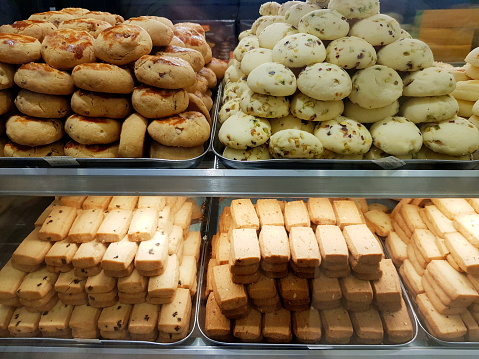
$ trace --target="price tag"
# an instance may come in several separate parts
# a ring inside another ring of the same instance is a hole
[[[78,162],[75,158],[67,156],[46,156],[48,157],[43,157],[44,160],[49,163],[52,167],[69,166],[79,166]]]
[[[407,164],[406,163],[406,162],[396,157],[392,156],[387,157],[372,161],[379,166],[384,169],[394,169],[399,168]]]
[[[88,339],[76,338],[72,338],[76,341],[80,343],[89,343],[100,344],[102,341],[98,339]]]

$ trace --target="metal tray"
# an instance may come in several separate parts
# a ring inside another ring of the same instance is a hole
[[[409,298],[401,281],[400,282],[402,292],[402,296],[406,304],[411,321],[413,325],[414,334],[412,339],[405,343],[397,344],[380,344],[376,345],[354,344],[331,344],[322,342],[317,344],[306,344],[295,341],[289,343],[281,344],[262,342],[257,343],[245,342],[237,340],[230,342],[221,341],[213,339],[208,336],[204,327],[205,323],[206,309],[206,299],[203,295],[206,285],[206,273],[208,266],[208,261],[211,256],[211,238],[216,233],[220,210],[222,213],[223,207],[229,205],[231,198],[225,199],[215,199],[211,205],[209,224],[208,238],[204,245],[202,263],[202,273],[200,278],[199,293],[197,293],[198,299],[196,312],[198,316],[197,321],[198,326],[201,333],[207,341],[213,344],[225,346],[267,348],[267,347],[282,348],[339,349],[390,349],[399,348],[410,345],[416,338],[418,334],[418,327],[415,313],[411,308],[411,303]]]

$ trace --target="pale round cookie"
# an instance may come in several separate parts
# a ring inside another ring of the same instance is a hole
[[[42,94],[23,89],[21,89],[15,99],[15,105],[19,111],[26,115],[42,118],[61,118],[66,116],[71,112],[70,103],[70,98],[65,96]]]
[[[333,119],[342,114],[344,109],[344,104],[342,100],[334,101],[323,101],[314,99],[302,93],[296,93],[291,101],[290,112],[299,119],[310,121],[328,121]]]
[[[260,65],[251,71],[247,79],[247,84],[251,90],[257,93],[274,96],[288,96],[294,94],[296,91],[296,78],[293,72],[285,66],[281,64],[273,62],[269,62]]]
[[[224,79],[226,83],[232,82],[236,82],[243,78],[246,80],[247,75],[240,69],[241,62],[240,62],[235,59],[232,60],[234,60],[233,64],[226,69],[224,75]]]
[[[187,91],[180,89],[174,89],[170,90],[157,88],[144,85],[136,87],[132,95],[132,103],[135,110],[144,117],[151,118],[159,118],[171,116],[182,112],[187,109],[189,100]]]
[[[348,19],[360,19],[370,17],[379,13],[379,0],[330,0],[328,7],[330,9],[336,10]]]
[[[249,29],[242,31],[238,36],[238,41],[239,41],[248,36],[256,36],[255,32],[254,32],[250,29]]]
[[[148,120],[144,117],[137,113],[133,113],[124,120],[122,124],[119,143],[118,155],[119,157],[134,158],[139,158],[144,157],[145,147],[145,138],[148,124]]]
[[[62,138],[64,133],[63,128],[63,122],[58,119],[43,119],[22,115],[14,115],[9,117],[6,123],[6,134],[12,141],[18,144],[28,146],[40,146],[50,144],[57,141]]]
[[[222,98],[224,103],[225,103],[233,99],[240,98],[243,93],[249,90],[249,86],[245,80],[229,83],[227,84],[224,89]]]
[[[308,132],[312,134],[314,130],[315,124],[313,121],[303,120],[291,114],[284,117],[270,120],[272,135],[282,130],[291,129],[295,129],[304,131]]]
[[[2,115],[8,112],[13,107],[14,103],[14,98],[11,91],[7,89],[5,90],[0,90],[0,115]]]
[[[290,68],[297,68],[324,61],[326,57],[326,50],[321,40],[313,35],[303,33],[300,33],[287,36],[277,42],[272,51],[272,60]]]
[[[238,97],[225,102],[224,102],[220,109],[218,113],[218,119],[220,123],[224,123],[229,117],[239,112],[241,112],[240,103],[241,99],[242,98]]]
[[[104,30],[112,26],[111,24],[105,21],[96,19],[80,18],[75,19],[67,20],[60,23],[58,27],[60,29],[66,28],[75,30],[80,31],[84,31],[88,33],[96,39],[100,33]]]
[[[261,16],[270,15],[278,15],[278,12],[281,6],[278,2],[271,1],[269,2],[262,3],[259,9],[259,13]]]
[[[423,97],[428,96],[437,96],[446,95],[452,93],[456,86],[456,79],[448,71],[437,67],[430,67],[417,71],[408,73],[403,79],[403,96]]]
[[[268,144],[265,144],[251,148],[243,149],[236,149],[226,146],[222,154],[222,156],[228,159],[233,160],[244,161],[248,161],[267,160],[272,158],[269,149]]]
[[[309,3],[318,5],[324,8],[326,8],[328,5],[330,0],[306,0],[306,3]]]
[[[166,56],[182,58],[189,63],[195,72],[200,71],[205,65],[204,58],[200,52],[196,50],[184,47],[172,46],[166,46],[163,50],[156,53],[157,56]]]
[[[83,15],[84,18],[88,18],[97,19],[105,21],[109,23],[113,26],[120,24],[124,22],[124,18],[120,15],[114,14],[108,12],[96,11],[90,11]]]
[[[349,99],[356,104],[364,108],[372,109],[386,106],[394,102],[402,95],[403,85],[401,78],[398,73],[394,70],[385,66],[379,65],[373,65],[373,66],[357,71],[352,78],[352,90],[349,95]]]
[[[416,71],[433,66],[434,62],[433,53],[427,44],[417,39],[409,39],[401,39],[383,47],[377,53],[378,58],[377,61],[378,64],[387,66],[398,71]]]
[[[227,62],[224,60],[218,59],[213,57],[212,59],[209,63],[205,65],[205,67],[212,70],[215,74],[218,81],[222,80],[224,78],[226,69],[227,69]]]
[[[383,107],[375,108],[372,109],[364,108],[354,103],[349,100],[344,100],[344,110],[343,115],[356,121],[362,123],[374,123],[397,114],[399,110],[399,101],[395,101],[390,104]]]
[[[64,141],[56,141],[54,143],[42,146],[35,146],[35,147],[19,145],[13,142],[9,142],[5,144],[4,151],[4,157],[37,157],[60,156],[64,155]]]
[[[36,38],[41,42],[44,38],[44,37],[57,29],[57,27],[50,22],[45,20],[24,20],[22,21],[15,21],[14,23],[0,26],[0,33],[11,33],[29,36]]]
[[[84,145],[76,142],[72,140],[67,143],[64,147],[64,152],[66,156],[77,158],[118,158],[118,144],[117,142],[110,144]]]
[[[177,115],[163,119],[153,120],[148,127],[148,133],[153,139],[161,144],[168,146],[193,147],[201,145],[206,141],[207,141],[210,135],[210,125],[204,116],[198,112],[184,112]]]
[[[125,65],[138,59],[142,56],[150,53],[152,49],[152,41],[150,36],[147,31],[140,27],[135,25],[116,25],[102,31],[94,42],[95,55],[103,61],[117,65]]]
[[[272,49],[277,43],[285,37],[289,35],[296,34],[298,31],[293,25],[284,23],[274,23],[269,25],[259,34],[258,38],[259,42],[259,46],[262,48]]]
[[[369,160],[379,160],[377,159],[385,158],[391,156],[391,155],[378,148],[373,145],[372,145],[369,151],[364,155],[364,159]],[[416,153],[412,154],[413,153],[410,154],[394,156],[400,159],[406,160],[407,159],[411,159],[415,158]]]
[[[373,46],[381,46],[389,44],[401,38],[400,37],[401,27],[397,20],[385,14],[377,14],[359,21],[352,25],[348,35],[361,38],[365,40]]]
[[[153,46],[167,46],[170,42],[174,35],[173,30],[169,27],[154,17],[146,16],[141,16],[139,17],[133,17],[123,22],[123,24],[130,25],[136,25],[141,27],[147,31],[151,38]]]
[[[189,93],[187,94],[189,99],[188,105],[185,111],[187,112],[196,111],[194,112],[199,112],[204,115],[211,127],[212,123],[211,116],[208,109],[206,105],[200,97],[193,93]]]
[[[377,59],[377,55],[374,47],[365,40],[354,36],[347,36],[349,37],[344,37],[331,41],[326,50],[326,62],[332,63],[345,69],[363,69],[375,64]]]
[[[479,100],[479,80],[470,80],[466,81],[460,81],[456,83],[456,88],[451,94],[457,99],[476,102],[475,101]]]
[[[315,36],[322,40],[334,40],[345,36],[349,33],[350,26],[345,17],[337,11],[329,9],[319,9],[311,12],[302,17],[298,25],[298,32],[307,33]]]
[[[256,93],[250,90],[245,92],[241,96],[240,107],[243,112],[249,115],[266,118],[278,118],[283,117],[289,114],[289,101],[285,97],[279,96],[273,96]]]
[[[308,132],[295,129],[288,129],[284,130],[281,130],[270,137],[269,146],[270,153],[274,158],[311,159],[319,158],[323,151],[323,146],[320,140],[312,134]]]
[[[17,71],[14,76],[15,83],[20,87],[35,92],[56,95],[69,95],[74,92],[75,86],[72,78],[68,72],[58,70],[44,63],[32,63],[23,64]]]
[[[479,116],[479,101],[476,101],[473,105],[472,109],[471,110],[473,115],[478,116]]]
[[[476,47],[476,48],[469,52],[466,56],[464,60],[467,63],[473,66],[479,66],[479,47]]]
[[[434,122],[438,122],[452,118],[458,113],[459,107],[456,100],[451,95],[442,95],[444,96],[422,97],[417,97],[405,98],[401,103],[399,115],[405,117],[413,123]]]
[[[195,158],[203,154],[205,150],[203,145],[199,145],[194,147],[182,147],[166,146],[159,143],[155,141],[151,141],[149,155],[150,153],[150,158],[154,158],[170,160],[186,160]]]
[[[172,89],[186,88],[195,84],[196,78],[196,73],[187,61],[177,57],[145,55],[136,61],[134,71],[138,80],[148,85],[161,88]]]
[[[65,12],[59,11],[49,11],[45,12],[35,13],[28,17],[28,20],[41,20],[48,21],[55,25],[57,27],[63,21],[72,19],[76,18],[74,16]]]
[[[233,53],[234,58],[238,61],[241,62],[242,59],[245,53],[250,50],[260,47],[259,43],[259,39],[255,36],[247,36],[240,41],[234,50]]]
[[[424,145],[421,148],[414,156],[415,159],[425,159],[438,160],[467,161],[471,160],[471,154],[469,154],[462,156],[451,156],[449,155],[436,152],[433,151]]]
[[[109,144],[118,141],[120,138],[121,122],[115,119],[107,118],[100,118],[88,117],[74,114],[68,117],[65,123],[65,132],[75,141],[81,144],[87,145],[98,144]]]
[[[300,73],[297,79],[297,85],[299,90],[308,96],[318,100],[327,101],[335,101],[340,100],[348,96],[351,91],[351,79],[346,71],[336,65],[327,63],[318,63],[308,66]]]
[[[240,64],[240,69],[245,75],[249,75],[250,72],[261,64],[273,61],[272,56],[272,49],[259,48],[257,49],[253,49],[245,53],[242,60]]]
[[[278,10],[278,15],[282,16],[286,16],[285,15],[288,10],[288,9],[297,4],[301,4],[305,2],[302,1],[287,1],[283,3]]]
[[[461,156],[473,153],[479,148],[479,129],[466,119],[461,117],[455,117],[441,122],[422,125],[421,129],[424,140],[424,145],[436,152],[452,156]]]
[[[255,147],[263,144],[267,142],[271,135],[271,126],[268,120],[263,118],[259,118],[240,112],[238,112],[227,119],[222,125],[218,133],[218,138],[222,144],[229,147],[242,150],[251,147]]]
[[[456,83],[460,81],[467,81],[472,79],[466,74],[466,72],[465,68],[463,65],[462,67],[458,67],[448,68],[447,71],[453,75],[456,81]]]
[[[399,37],[401,39],[405,38],[410,39],[412,39],[412,35],[405,30],[403,29],[401,29]]]
[[[41,52],[43,59],[48,65],[61,70],[68,70],[72,69],[78,64],[95,62],[96,59],[93,44],[95,38],[86,32],[64,28],[65,29],[59,29],[48,35],[43,39]]]
[[[10,88],[14,85],[14,75],[16,70],[12,65],[4,63],[0,63],[0,90],[2,90]]]
[[[473,107],[475,103],[474,101],[468,101],[455,98],[458,105],[458,112],[457,114],[458,116],[467,118],[473,115]]]
[[[41,57],[41,43],[34,37],[16,34],[0,33],[0,62],[11,64],[22,64],[39,60]]]
[[[471,123],[479,129],[479,116],[475,115],[473,115],[468,118],[468,119]]]
[[[135,79],[130,69],[121,67],[115,65],[103,63],[86,63],[75,66],[71,74],[73,81],[77,87],[90,91],[109,93],[126,94],[133,92],[135,84]]]
[[[423,143],[423,138],[420,130],[415,124],[403,117],[395,116],[377,122],[372,125],[370,129],[374,145],[383,151],[391,155],[400,156],[418,152]]]
[[[320,6],[312,3],[307,3],[303,2],[303,3],[293,5],[286,11],[285,15],[285,21],[293,26],[298,27],[298,23],[299,23],[303,16],[305,16],[311,12],[322,8]]]
[[[254,36],[258,36],[263,29],[267,26],[273,23],[278,22],[285,22],[284,17],[285,16],[272,15],[268,15],[266,16],[262,16],[255,20],[252,25],[250,31],[251,29],[251,35]]]
[[[314,135],[320,140],[324,147],[326,149],[339,154],[349,155],[366,153],[372,145],[372,139],[371,135],[365,126],[358,122],[343,116],[339,116],[332,120],[322,122],[317,124],[314,131]]]
[[[77,114],[89,117],[105,117],[115,119],[122,119],[129,115],[132,111],[132,107],[130,97],[122,95],[93,92],[80,89],[73,93],[71,100],[71,109]]]
[[[464,66],[465,71],[466,75],[472,79],[474,79],[479,80],[479,68],[478,66],[474,66],[468,63],[467,62]]]

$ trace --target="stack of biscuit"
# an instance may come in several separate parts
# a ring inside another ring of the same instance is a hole
[[[213,104],[211,90],[216,86],[217,78],[221,79],[226,68],[226,63],[213,58],[202,27],[194,23],[181,23],[174,25],[166,18],[154,16],[141,16],[124,20],[120,15],[77,8],[66,8],[62,10],[34,14],[27,20],[0,26],[0,36],[3,40],[0,49],[0,113],[7,137],[1,136],[2,155],[13,157],[37,157],[61,155],[84,158],[147,157],[170,159],[187,159],[196,157],[204,152],[204,144],[210,136],[210,110]],[[145,59],[161,59],[166,56],[167,61],[160,64],[156,61],[149,62]],[[151,80],[159,78],[163,80],[158,83]]]
[[[206,300],[205,331],[213,339],[230,341],[234,340],[245,341],[289,342],[294,339],[304,343],[325,343],[342,344],[351,343],[378,344],[383,342],[396,343],[406,342],[413,337],[413,326],[402,294],[397,272],[391,260],[385,259],[379,241],[368,227],[363,213],[379,209],[378,203],[369,208],[365,200],[331,199],[319,199],[309,198],[306,204],[303,200],[281,201],[273,199],[258,199],[255,204],[249,199],[235,199],[224,210],[219,219],[219,231],[212,237],[212,251],[206,271],[203,296]],[[248,281],[238,280],[237,271],[253,264],[239,265],[246,260],[254,261],[255,275],[248,275]],[[245,242],[237,243],[239,237]]]
[[[434,159],[469,160],[479,146],[479,132],[467,114],[461,111],[454,97],[477,101],[474,80],[468,81],[469,88],[455,91],[456,79],[449,71],[434,63],[433,54],[427,44],[410,36],[393,17],[379,13],[379,0],[367,0],[350,3],[338,1],[302,2],[266,2],[259,9],[260,16],[249,29],[241,33],[225,76],[223,103],[218,116],[221,127],[218,134],[220,142],[226,146],[222,156],[235,160],[262,160],[276,158],[375,160],[389,156],[405,159]],[[477,59],[471,55],[469,59],[477,66]],[[468,66],[468,73],[473,73],[475,68]]]
[[[395,263],[400,266],[399,271],[411,295],[417,303],[421,317],[430,333],[438,338],[448,341],[478,341],[478,315],[479,283],[476,278],[479,269],[479,245],[476,227],[479,220],[478,204],[476,199],[441,198],[429,199],[402,199],[392,212],[392,222],[394,230],[386,240],[386,244]]]
[[[45,209],[35,223],[35,229],[22,241],[0,273],[3,284],[0,289],[0,301],[5,315],[2,321],[4,336],[36,336],[40,331],[44,337],[126,339],[172,342],[180,340],[188,334],[192,312],[191,297],[196,294],[197,282],[197,267],[202,239],[199,232],[190,230],[190,224],[203,216],[195,202],[184,197],[92,196],[70,196],[58,198]],[[19,316],[27,315],[24,327],[15,325],[15,307],[22,307]],[[24,314],[25,310],[39,316]]]

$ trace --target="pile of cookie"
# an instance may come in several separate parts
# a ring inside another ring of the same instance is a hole
[[[479,199],[444,198],[422,199],[402,199],[392,212],[392,220],[393,230],[386,240],[386,245],[393,260],[399,267],[400,274],[418,308],[420,315],[431,335],[446,341],[479,341],[479,234],[477,230],[479,223]]]
[[[233,200],[230,206],[225,208],[220,218],[218,233],[212,238],[211,257],[208,263],[203,295],[206,302],[204,330],[214,340],[229,341],[287,343],[293,341],[303,343],[360,344],[405,343],[414,337],[414,327],[402,294],[397,272],[391,260],[385,259],[379,240],[367,226],[363,213],[354,201],[345,199],[309,198],[307,203],[301,200],[285,202],[272,199],[258,199],[255,205],[248,199]],[[359,202],[365,207],[365,211],[374,210],[363,199]]]
[[[184,159],[197,157],[204,152],[204,144],[210,136],[210,112],[213,102],[211,97],[218,78],[222,78],[227,63],[212,58],[211,49],[205,39],[205,32],[201,25],[194,23],[172,23],[168,18],[153,16],[141,16],[124,20],[120,15],[77,8],[66,8],[61,10],[34,14],[27,20],[0,26],[0,75],[1,155],[11,157],[36,157],[62,155],[84,158],[143,157],[170,159]]]
[[[190,223],[201,218],[202,212],[194,200],[184,197],[136,196],[75,196],[59,198],[46,208],[35,223],[35,228],[20,244],[0,271],[0,334],[4,337],[30,337],[127,339],[166,342],[175,342],[184,338],[189,333],[192,313],[192,298],[197,292],[197,266],[202,242],[200,232],[190,230]]]
[[[373,160],[388,156],[395,156],[401,159],[429,159],[469,160],[479,146],[479,129],[468,120],[457,116],[458,104],[451,95],[457,85],[454,76],[445,69],[435,66],[433,55],[427,44],[410,36],[393,17],[379,13],[379,0],[305,0],[307,1],[267,2],[260,7],[260,16],[249,29],[241,33],[232,59],[226,72],[222,106],[218,116],[220,122],[219,139],[225,146],[223,157],[237,160],[258,160],[282,158]]]

